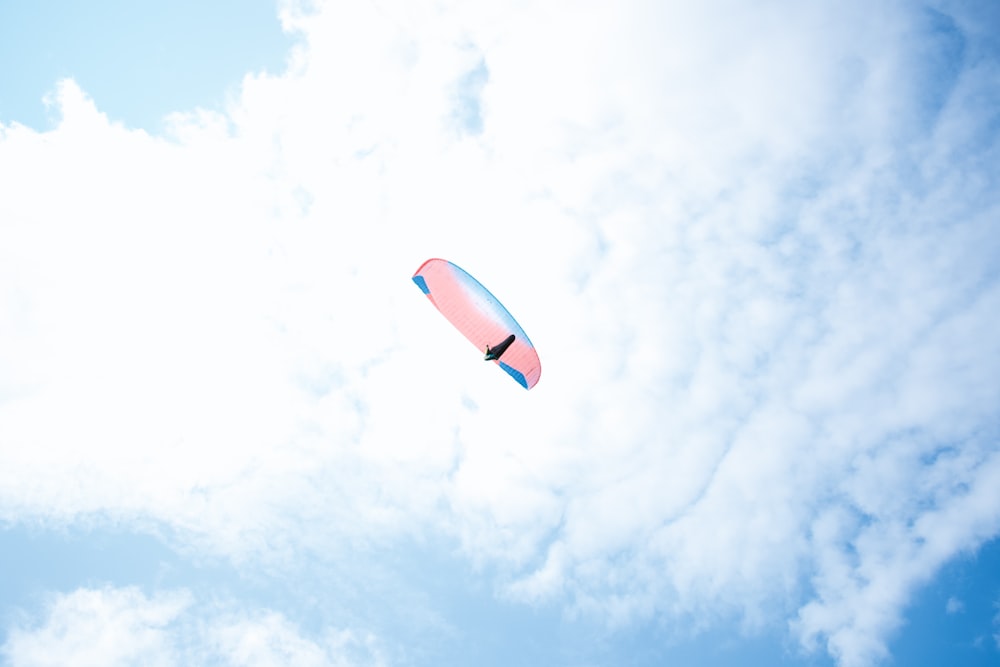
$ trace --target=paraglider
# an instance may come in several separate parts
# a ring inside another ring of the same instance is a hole
[[[494,362],[526,389],[531,389],[540,379],[541,365],[537,352],[525,332],[502,304],[478,281],[458,266],[444,259],[427,259],[411,278],[435,306],[477,349],[483,352],[485,360]]]

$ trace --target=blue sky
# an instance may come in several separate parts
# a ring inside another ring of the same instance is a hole
[[[200,107],[221,107],[228,95],[236,92],[244,74],[262,70],[281,71],[292,40],[281,28],[274,1],[196,3],[190,2],[152,4],[139,8],[134,3],[105,0],[84,6],[60,0],[45,0],[32,3],[5,3],[0,31],[0,56],[5,64],[0,81],[0,117],[6,122],[16,121],[42,130],[55,120],[42,101],[60,78],[72,78],[91,95],[102,99],[102,109],[116,120],[131,126],[159,130],[164,114]]]
[[[786,3],[514,2],[480,8],[453,2],[289,2],[148,5],[44,3],[0,8],[0,590],[0,664],[384,665],[994,665],[1000,658],[1000,275],[1000,44],[996,3]],[[541,353],[543,378],[529,393],[481,362],[408,279],[431,256],[451,258],[485,283],[518,317]]]

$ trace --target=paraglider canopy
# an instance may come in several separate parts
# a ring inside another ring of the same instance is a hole
[[[444,259],[428,259],[418,269],[412,279],[437,308],[484,356],[487,361],[493,361],[525,388],[530,389],[539,381],[541,370],[540,360],[528,336],[506,308],[478,281],[458,266]]]

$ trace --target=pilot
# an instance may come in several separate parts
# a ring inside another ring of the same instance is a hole
[[[515,340],[515,335],[511,334],[503,341],[494,347],[487,345],[485,349],[485,353],[484,360],[498,360]]]

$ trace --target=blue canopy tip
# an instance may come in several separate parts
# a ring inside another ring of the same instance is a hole
[[[524,387],[528,390],[528,386],[526,378],[524,374],[516,369],[500,361],[498,361],[499,366]]]

